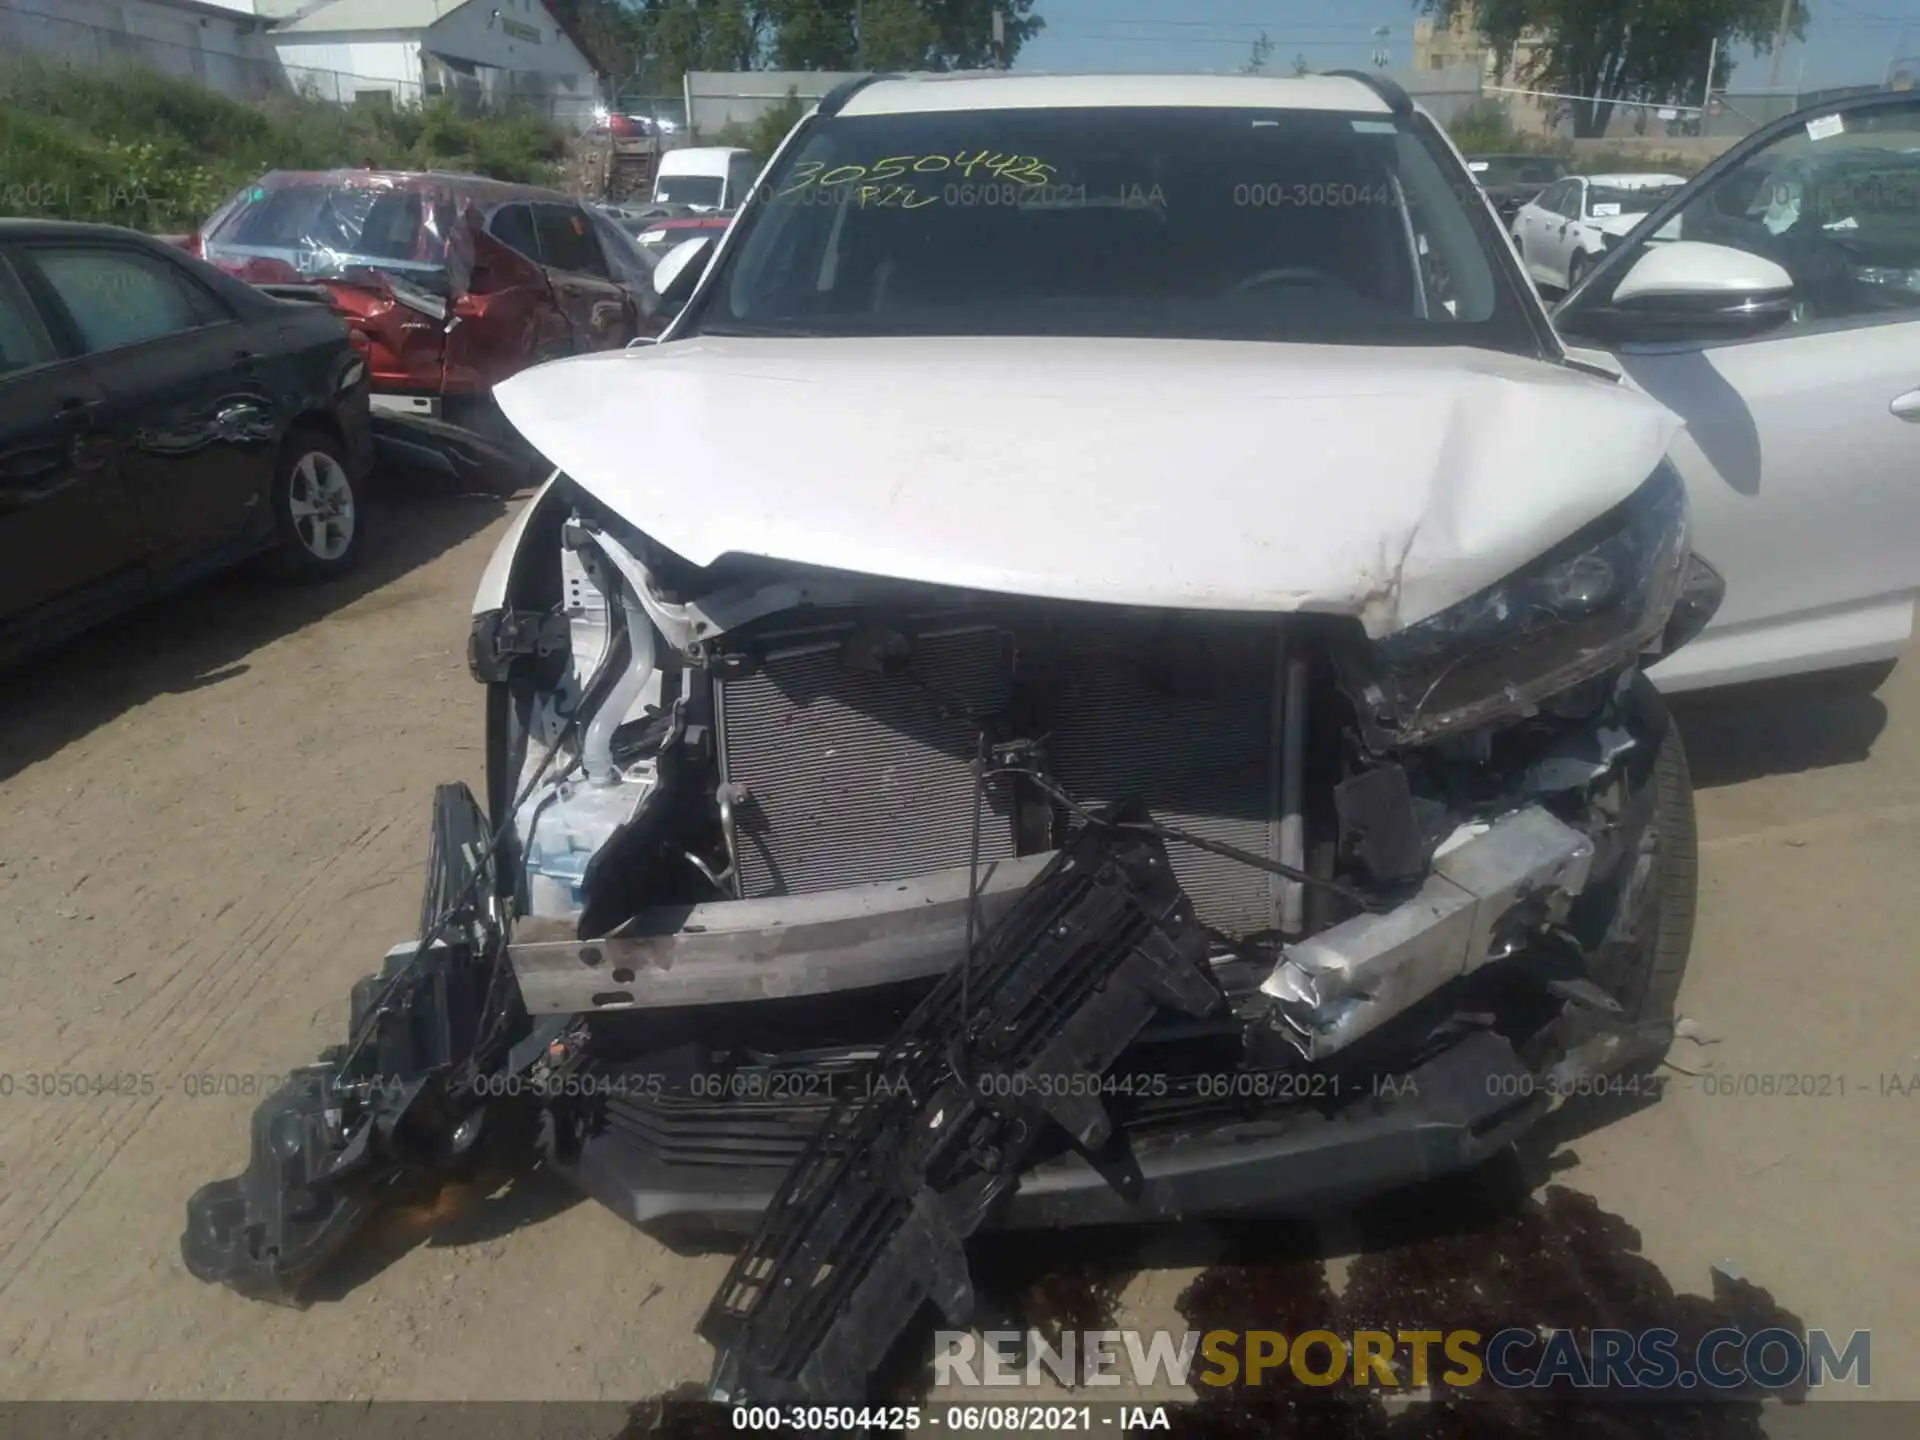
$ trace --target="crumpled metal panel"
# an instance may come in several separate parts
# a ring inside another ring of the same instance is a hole
[[[1387,913],[1361,915],[1288,947],[1261,990],[1275,1000],[1278,1028],[1306,1058],[1315,1061],[1346,1047],[1454,979],[1502,956],[1545,921],[1563,916],[1566,905],[1586,887],[1594,854],[1592,840],[1538,806],[1503,817],[1469,840],[1443,852],[1419,892]]]

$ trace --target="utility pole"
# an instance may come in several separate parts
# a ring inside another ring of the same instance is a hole
[[[1783,54],[1795,0],[1782,0],[1780,12],[1774,36],[1769,83],[1769,90],[1777,90],[1779,86]]]
[[[865,72],[863,10],[862,0],[854,0],[855,56],[855,70]]]
[[[1713,82],[1717,64],[1718,46],[1717,34],[1711,44],[1701,104],[1701,133],[1705,134],[1705,124],[1712,102]],[[1790,5],[1793,0],[1786,0]]]
[[[998,69],[1008,69],[1006,48],[1005,11],[996,7],[992,16],[992,41]]]
[[[1905,44],[1912,25],[1908,23],[1902,25],[1895,42],[1893,55],[1889,60],[1883,74],[1882,89],[1891,89],[1896,66],[1905,58]]]

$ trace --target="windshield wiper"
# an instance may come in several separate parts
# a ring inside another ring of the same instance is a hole
[[[837,332],[809,327],[732,324],[713,324],[699,327],[695,333],[726,338],[825,338]]]

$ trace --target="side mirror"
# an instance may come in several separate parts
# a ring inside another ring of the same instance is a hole
[[[712,242],[711,236],[700,236],[681,242],[660,259],[652,273],[652,285],[656,300],[654,316],[672,316],[684,307],[697,285],[704,268],[700,263]]]
[[[1759,334],[1792,318],[1794,302],[1793,277],[1777,262],[1738,248],[1697,241],[1671,240],[1649,246],[1614,287],[1610,303],[1595,305],[1591,289],[1555,314],[1563,330],[1611,341],[1719,338],[1742,338]]]
[[[1712,309],[1757,304],[1789,297],[1794,287],[1791,275],[1776,262],[1738,248],[1697,241],[1676,240],[1649,248],[1621,280],[1613,295],[1615,305],[1640,308],[1695,307]]]

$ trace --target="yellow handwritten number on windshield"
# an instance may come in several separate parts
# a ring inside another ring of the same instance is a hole
[[[795,166],[793,177],[777,198],[793,197],[813,187],[842,187],[862,182],[858,200],[861,205],[899,203],[905,208],[918,208],[908,200],[917,193],[909,187],[879,188],[880,200],[867,198],[877,187],[875,182],[890,182],[908,175],[956,175],[970,180],[979,172],[1000,181],[1035,188],[1053,184],[1058,168],[1036,156],[979,151],[974,153],[902,155],[883,158],[868,165],[847,163],[828,169],[823,161],[802,161]],[[935,203],[936,196],[921,197],[920,204]],[[889,197],[901,191],[904,197],[896,201]]]

